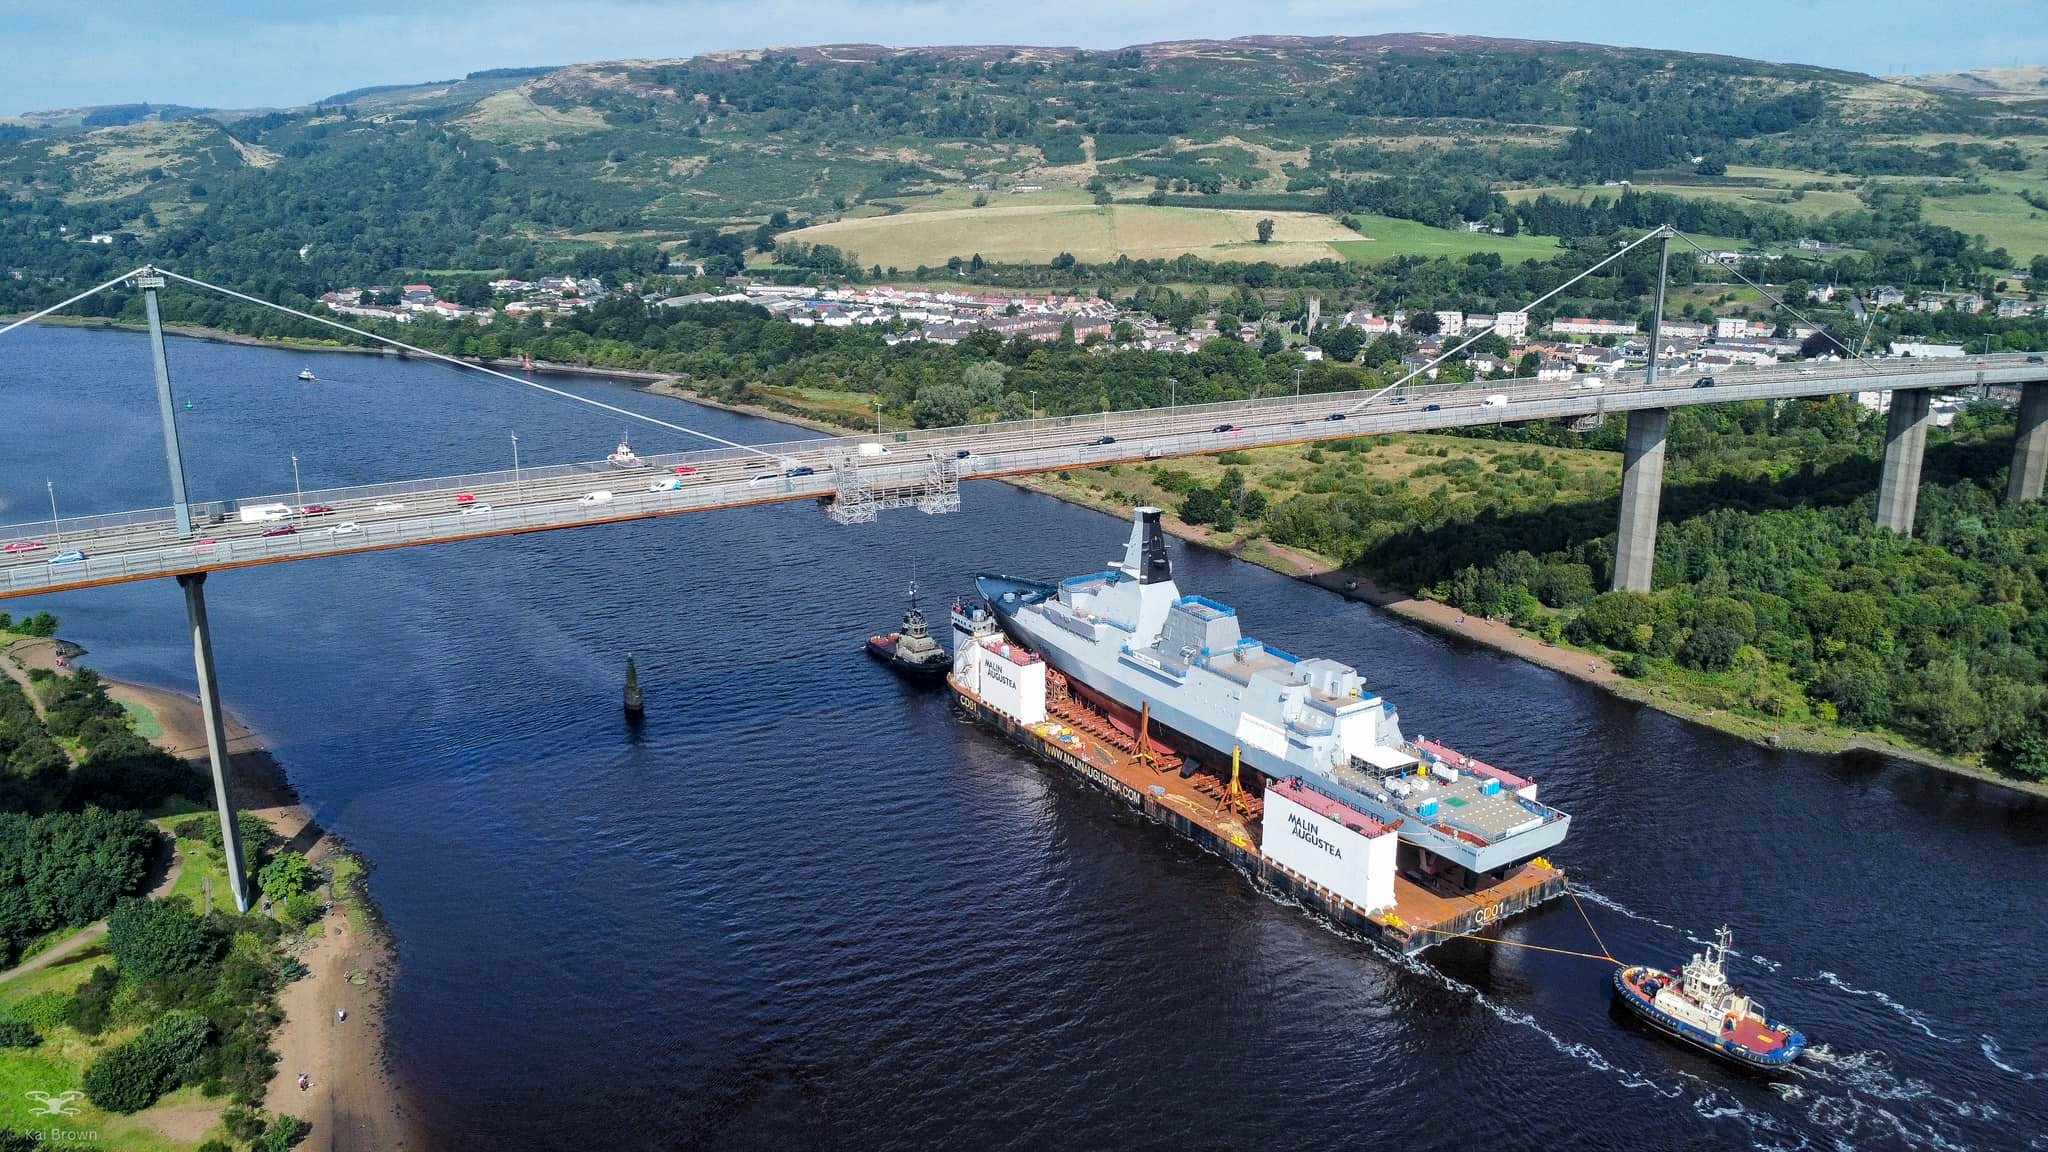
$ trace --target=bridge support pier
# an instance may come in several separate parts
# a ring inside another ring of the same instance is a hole
[[[2013,503],[2041,500],[2044,490],[2044,475],[2048,475],[2048,380],[2022,384],[2017,428],[2008,488],[2008,502]]]
[[[222,826],[224,864],[237,911],[248,911],[247,875],[238,825],[239,809],[234,798],[226,733],[220,704],[212,646],[203,590],[205,572],[181,574],[176,578],[183,589],[192,632],[199,698],[206,735],[217,809]]]
[[[1616,547],[1613,589],[1644,592],[1651,590],[1669,414],[1667,409],[1653,408],[1630,411],[1625,445],[1619,533]]]
[[[1877,499],[1876,518],[1877,525],[1903,536],[1912,535],[1917,506],[1917,499],[1930,417],[1930,393],[1925,389],[1896,389],[1891,392],[1882,471]]]

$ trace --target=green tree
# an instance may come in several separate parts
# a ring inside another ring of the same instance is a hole
[[[212,961],[219,953],[220,942],[200,917],[189,910],[182,899],[153,900],[130,898],[117,905],[108,920],[108,946],[120,971],[142,981],[189,971]]]
[[[1271,241],[1275,227],[1275,221],[1270,218],[1261,218],[1256,225],[1257,244],[1265,244]]]
[[[1207,487],[1196,487],[1189,490],[1184,497],[1179,512],[1183,521],[1194,525],[1214,524],[1223,514],[1226,504],[1215,490]]]
[[[135,1038],[102,1053],[87,1070],[82,1083],[89,1099],[98,1107],[117,1113],[131,1113],[147,1107],[180,1082],[196,1068],[212,1027],[206,1017],[194,1012],[173,1009],[154,1021]]]
[[[1353,325],[1341,325],[1333,330],[1322,333],[1320,337],[1321,346],[1326,354],[1340,362],[1348,363],[1356,360],[1361,349],[1365,346],[1366,336],[1362,330]]]
[[[921,428],[950,427],[966,423],[971,415],[972,401],[967,388],[957,384],[930,384],[916,390],[913,408],[915,424]]]
[[[258,876],[259,886],[265,898],[272,901],[284,901],[308,892],[318,885],[320,876],[301,852],[289,851],[281,853],[262,868]]]

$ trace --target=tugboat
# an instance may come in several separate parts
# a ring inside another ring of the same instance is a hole
[[[629,469],[642,467],[644,463],[631,449],[628,437],[622,434],[622,438],[614,452],[607,459],[609,463],[618,468]]]
[[[1611,978],[1619,1002],[1657,1030],[1739,1066],[1765,1070],[1785,1068],[1804,1052],[1807,1043],[1800,1031],[1767,1017],[1763,1007],[1726,979],[1725,958],[1733,935],[1725,925],[1717,932],[1714,944],[1675,973],[1643,965],[1619,967]]]
[[[947,650],[932,638],[926,619],[917,605],[917,584],[913,580],[909,587],[910,604],[904,615],[900,632],[871,636],[866,643],[866,650],[870,656],[887,664],[900,674],[913,679],[936,681],[944,677],[951,669],[951,657]]]

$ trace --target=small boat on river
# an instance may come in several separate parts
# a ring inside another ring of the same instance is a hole
[[[901,631],[871,636],[866,643],[866,651],[874,658],[887,664],[900,674],[912,679],[936,681],[951,670],[951,657],[948,650],[931,637],[927,620],[918,607],[915,581],[909,587],[910,604],[904,615]]]
[[[644,466],[645,462],[638,457],[631,448],[628,438],[622,435],[622,439],[613,453],[607,457],[608,462],[615,467],[627,469],[639,468]]]
[[[1647,966],[1623,966],[1611,977],[1617,1000],[1639,1018],[1665,1034],[1736,1065],[1771,1071],[1792,1064],[1805,1050],[1806,1040],[1798,1030],[1768,1017],[1762,1005],[1727,980],[1725,960],[1733,936],[1726,925],[1717,932],[1714,943],[1675,972]]]

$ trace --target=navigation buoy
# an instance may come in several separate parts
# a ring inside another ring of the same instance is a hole
[[[633,657],[629,654],[628,658],[624,691],[624,711],[630,717],[639,717],[644,715],[644,698],[637,676],[637,669]]]

